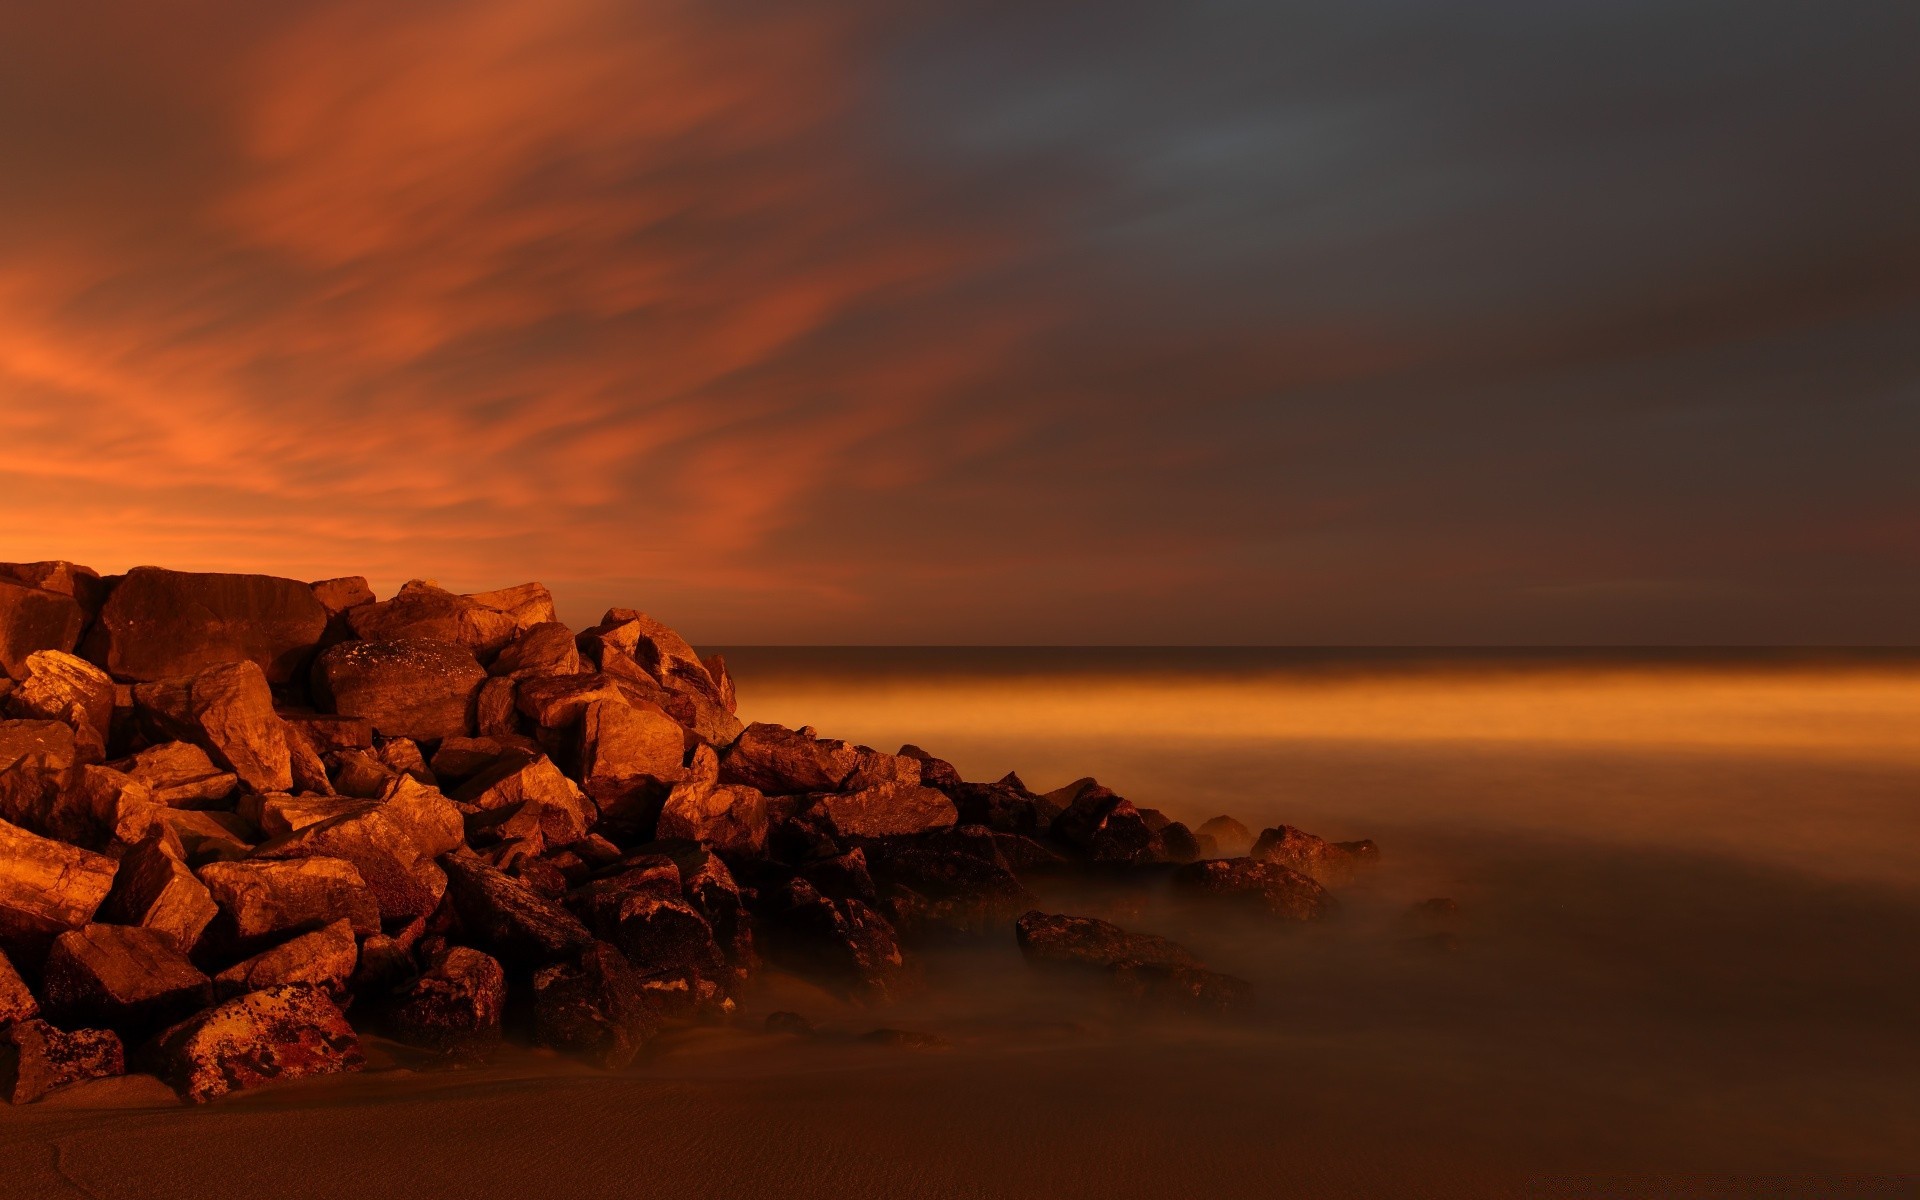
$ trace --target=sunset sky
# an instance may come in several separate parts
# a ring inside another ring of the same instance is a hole
[[[703,642],[1275,643],[1920,642],[1920,5],[1850,0],[1080,3],[178,0],[0,6],[0,558],[368,577],[383,594],[414,575],[462,589],[546,580],[575,625],[615,602],[648,608]]]

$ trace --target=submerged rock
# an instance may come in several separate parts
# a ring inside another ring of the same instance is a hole
[[[1172,877],[1176,890],[1189,896],[1222,902],[1261,911],[1286,920],[1306,921],[1320,918],[1334,910],[1335,903],[1324,887],[1311,878],[1282,865],[1242,858],[1196,862],[1178,869]]]
[[[1308,876],[1325,885],[1334,886],[1350,882],[1358,870],[1377,862],[1379,850],[1371,840],[1341,843],[1333,843],[1287,824],[1263,830],[1249,855],[1253,860],[1281,865]]]

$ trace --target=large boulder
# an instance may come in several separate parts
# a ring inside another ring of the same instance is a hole
[[[1315,880],[1280,864],[1259,862],[1250,858],[1204,860],[1177,868],[1171,879],[1176,890],[1189,897],[1228,904],[1288,920],[1303,921],[1320,918],[1334,910],[1335,902],[1329,893]]]
[[[40,650],[26,656],[25,677],[6,697],[5,708],[8,715],[22,719],[59,721],[73,729],[78,759],[86,763],[104,760],[112,725],[115,695],[112,679],[98,667],[74,655],[55,650]]]
[[[622,697],[591,702],[582,711],[580,746],[581,778],[590,795],[597,784],[620,784],[638,777],[669,781],[682,775],[686,748],[684,729],[656,705],[630,703]]]
[[[757,722],[747,726],[720,762],[720,781],[752,787],[766,794],[793,794],[837,791],[860,763],[859,749],[843,741],[817,738],[810,728],[794,730],[773,724]]]
[[[32,1103],[59,1088],[88,1080],[121,1075],[125,1068],[123,1044],[118,1036],[109,1030],[85,1029],[66,1032],[44,1021],[31,1019],[0,1026],[0,1095],[15,1105]]]
[[[446,888],[445,877],[414,835],[413,823],[403,815],[389,812],[383,804],[371,803],[363,807],[302,828],[262,844],[253,851],[254,857],[265,860],[338,859],[352,864],[377,900],[382,921],[401,922],[433,912]]]
[[[937,784],[955,800],[960,824],[984,826],[1002,833],[1031,837],[1045,836],[1064,806],[1029,791],[1016,775],[1010,773],[999,781],[988,783],[947,782]]]
[[[477,950],[457,945],[440,954],[427,970],[400,989],[391,1002],[386,1015],[389,1028],[397,1040],[459,1058],[483,1059],[499,1044],[507,996],[506,973],[495,959]]]
[[[1206,857],[1245,857],[1254,843],[1254,835],[1245,824],[1230,816],[1222,815],[1207,820],[1194,830],[1194,835]]]
[[[517,629],[514,617],[466,597],[458,595],[417,579],[404,585],[397,595],[386,601],[357,606],[346,611],[346,620],[356,636],[371,643],[426,639],[461,645],[480,659],[491,658],[515,636]]]
[[[0,818],[63,840],[80,840],[81,826],[62,802],[72,788],[79,759],[73,729],[62,721],[50,720],[0,720]]]
[[[524,840],[530,853],[538,854],[549,846],[563,846],[585,839],[598,814],[591,800],[544,755],[510,754],[457,789],[453,798],[480,811],[469,823],[471,833],[485,832],[496,839],[518,838]]]
[[[954,827],[958,815],[954,803],[944,792],[920,785],[917,779],[881,782],[853,791],[815,794],[811,799],[814,808],[823,815],[834,836],[874,838],[913,834]]]
[[[152,1049],[153,1069],[184,1098],[193,1103],[207,1102],[233,1091],[277,1081],[360,1070],[366,1063],[357,1038],[341,1013],[322,989],[307,984],[289,984],[252,992],[211,1008],[163,1032]]]
[[[564,907],[546,899],[476,857],[464,854],[451,854],[440,860],[449,880],[448,895],[467,939],[512,967],[531,968],[566,959],[594,941],[588,929]]]
[[[932,834],[886,838],[868,842],[863,851],[876,879],[887,888],[896,901],[896,924],[904,933],[947,932],[974,934],[1003,929],[1006,922],[1030,908],[1035,899],[1020,882],[992,832],[976,825]]]
[[[291,939],[231,966],[213,978],[217,996],[222,999],[285,984],[309,984],[323,989],[331,997],[338,1001],[344,994],[358,964],[358,948],[352,922],[344,918],[311,932]]]
[[[142,927],[164,936],[184,954],[191,954],[210,922],[219,914],[219,908],[205,884],[186,866],[162,832],[149,836],[122,857],[109,895],[97,915],[102,922]]]
[[[1137,807],[1092,779],[1082,779],[1047,797],[1057,802],[1065,801],[1065,808],[1051,824],[1051,836],[1091,861],[1099,863],[1133,863],[1157,861],[1164,857],[1164,844]]]
[[[582,663],[575,636],[566,626],[554,620],[528,627],[502,650],[489,665],[489,673],[496,676],[529,677],[565,677],[582,673]]]
[[[356,934],[369,935],[380,931],[380,912],[376,898],[352,863],[334,858],[312,857],[280,861],[250,860],[207,864],[198,873],[222,911],[223,932],[241,948],[262,946],[290,934],[320,929],[336,920],[345,919]]]
[[[705,918],[691,905],[679,897],[678,871],[670,866],[667,886],[676,893],[670,896],[656,895],[646,881],[628,889],[600,888],[583,908],[596,938],[614,944],[641,975],[650,982],[679,983],[690,1001],[699,1001],[706,992],[717,996],[733,983],[733,973]]]
[[[361,576],[348,576],[315,581],[309,585],[316,599],[331,617],[338,617],[351,609],[374,602],[376,598],[367,580]]]
[[[287,792],[293,785],[292,759],[284,724],[274,709],[272,693],[264,672],[251,661],[214,665],[186,678],[146,682],[134,688],[134,702],[143,722],[156,737],[188,742],[205,749],[216,765],[233,772],[254,792]]]
[[[579,1057],[607,1070],[626,1067],[657,1030],[657,1020],[645,994],[645,982],[615,947],[603,942],[589,942],[570,959],[540,968],[533,976],[535,1039],[539,1045]]]
[[[28,676],[27,660],[34,653],[44,651],[72,652],[85,626],[86,614],[72,596],[23,584],[13,579],[0,579],[0,672],[18,681]]]
[[[44,995],[48,1013],[62,1023],[140,1031],[161,1027],[209,1004],[212,996],[211,983],[169,939],[151,930],[130,926],[91,924],[57,937],[44,966]]]
[[[423,638],[344,643],[328,648],[314,663],[313,689],[318,703],[336,713],[366,719],[381,735],[426,740],[471,734],[474,696],[487,675],[469,648],[456,642]]]
[[[635,665],[669,691],[700,696],[728,713],[727,697],[697,653],[676,631],[638,610],[610,608],[600,624],[582,635],[603,657],[610,649]]]
[[[12,1022],[26,1020],[38,1015],[39,1009],[37,1001],[4,952],[0,952],[0,1027]]]
[[[893,926],[861,899],[830,899],[805,879],[794,879],[771,898],[767,924],[769,956],[792,969],[811,976],[855,999],[883,999],[897,992],[905,976],[905,963]]]
[[[93,849],[110,846],[131,847],[151,836],[166,831],[164,815],[169,809],[156,801],[151,788],[145,783],[120,770],[88,764],[80,769],[75,790],[69,797],[75,836],[62,838]]]
[[[539,626],[558,623],[557,611],[550,590],[536,581],[510,587],[484,592],[466,594],[465,598],[487,608],[504,614],[511,618],[517,631],[523,632]]]
[[[110,891],[117,865],[112,859],[70,845],[40,837],[0,820],[0,949],[25,951],[29,957],[64,932],[81,927],[91,920]]]
[[[86,656],[120,680],[141,681],[180,678],[217,664],[246,661],[259,665],[270,683],[281,684],[300,678],[327,627],[328,613],[304,582],[261,575],[188,573],[138,566],[116,583],[86,641]]]
[[[685,779],[673,785],[658,815],[655,834],[661,839],[684,839],[736,857],[756,857],[765,846],[771,823],[764,795],[752,786],[718,783],[715,757],[711,748],[703,745],[696,750],[695,763]]]
[[[1263,830],[1248,856],[1257,861],[1282,865],[1309,877],[1324,885],[1335,886],[1350,882],[1357,871],[1378,861],[1378,849],[1371,840],[1335,843],[1285,824]]]
[[[204,749],[189,742],[169,741],[146,747],[135,754],[111,765],[148,788],[152,802],[173,808],[197,809],[226,807],[229,799],[240,783],[238,775],[218,766]]]

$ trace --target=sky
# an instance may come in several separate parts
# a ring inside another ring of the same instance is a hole
[[[742,0],[172,0],[0,7],[0,557],[370,579],[383,595],[414,576],[469,590],[542,579],[576,626],[613,604],[642,607],[707,643],[1283,644],[1920,643],[1920,6],[1851,0],[1463,0],[746,3]]]

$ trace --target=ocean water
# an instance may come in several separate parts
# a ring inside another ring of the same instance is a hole
[[[1041,791],[1087,775],[1190,824],[1228,813],[1255,829],[1283,821],[1336,839],[1375,838],[1380,865],[1343,889],[1335,917],[1304,927],[1179,906],[1159,891],[1041,884],[1040,904],[1170,935],[1258,989],[1248,1012],[1212,1020],[1138,1012],[1087,983],[1028,970],[1009,936],[926,952],[923,989],[892,1005],[863,1009],[771,971],[744,998],[735,1024],[676,1033],[630,1070],[607,1075],[520,1050],[481,1070],[427,1072],[390,1046],[372,1053],[379,1072],[239,1096],[197,1112],[168,1107],[148,1089],[103,1086],[0,1115],[0,1196],[556,1196],[629,1194],[856,1197],[1908,1196],[1920,1193],[1920,654],[856,649],[728,649],[745,716],[893,749],[910,740],[986,780],[1013,770]],[[917,1052],[862,1044],[857,1035],[881,1026],[938,1034],[950,1048]],[[757,1032],[771,1010],[801,1010],[828,1034],[808,1044]],[[1436,896],[1457,901],[1458,916],[1438,925],[1408,917],[1410,906]]]

